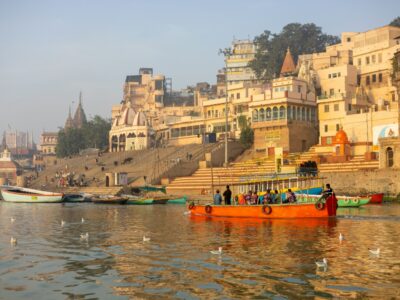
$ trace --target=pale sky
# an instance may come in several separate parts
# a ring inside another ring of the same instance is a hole
[[[229,46],[234,36],[238,39],[252,38],[267,29],[278,33],[284,25],[293,22],[307,23],[312,22],[321,27],[325,33],[337,35],[344,31],[363,31],[385,25],[400,14],[399,2],[395,0],[380,1],[342,0],[331,1],[311,0],[304,1],[232,0],[195,1],[187,0],[148,0],[144,1],[104,0],[0,0],[0,133],[9,127],[23,131],[33,131],[36,142],[42,130],[53,131],[64,125],[70,104],[75,111],[80,90],[83,92],[83,105],[89,119],[97,114],[107,118],[111,117],[111,105],[121,102],[123,83],[127,75],[137,74],[139,67],[152,67],[155,73],[162,73],[172,78],[173,88],[178,89],[203,81],[215,83],[217,70],[223,67],[223,57],[218,56],[218,49]]]

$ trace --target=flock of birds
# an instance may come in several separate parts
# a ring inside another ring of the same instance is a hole
[[[322,261],[316,261],[315,263],[317,267],[318,268],[322,268],[326,269],[328,266],[328,260],[325,258],[323,258]],[[368,249],[370,254],[374,255],[379,257],[380,253],[380,248],[376,248],[378,249]],[[344,237],[342,233],[339,233],[339,242],[341,243],[344,239]]]
[[[81,233],[80,235],[80,239],[83,240],[88,241],[89,239],[89,234],[87,231],[85,234]],[[10,244],[12,245],[16,245],[17,244],[17,240],[16,238],[12,236],[10,240]],[[150,241],[150,237],[146,237],[144,234],[143,238],[143,242],[148,242]],[[67,223],[63,220],[61,220],[61,227],[64,227],[66,224]],[[14,223],[16,219],[13,217],[10,218],[11,223]],[[85,220],[83,217],[81,220],[82,225],[84,222],[85,224]]]
[[[322,268],[326,269],[328,266],[328,260],[325,258],[323,258],[322,261],[316,261],[315,263],[317,267],[318,268]],[[223,252],[223,248],[219,246],[218,250],[213,250],[209,252],[213,255],[217,255],[221,256]],[[379,256],[380,254],[380,248],[376,248],[378,249],[368,249],[370,254],[374,255],[375,256]],[[83,240],[88,241],[89,239],[89,233],[87,232],[84,234],[80,234],[80,239]],[[11,245],[15,245],[17,244],[17,240],[15,237],[11,237],[10,241]],[[341,243],[344,239],[343,233],[339,233],[339,242]],[[144,234],[143,238],[143,242],[148,242],[150,241],[150,237],[146,237]],[[64,227],[67,223],[63,220],[61,220],[61,227]],[[15,218],[13,217],[12,216],[10,220],[12,224],[13,223],[15,222]],[[85,223],[85,218],[81,218],[81,223]]]

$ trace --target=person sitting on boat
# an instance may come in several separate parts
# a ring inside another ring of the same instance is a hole
[[[251,190],[246,194],[245,198],[246,204],[249,205],[251,204],[251,200],[252,192]]]
[[[271,204],[273,200],[272,193],[271,195],[271,190],[269,189],[268,188],[265,196],[266,203]]]
[[[221,205],[222,201],[222,195],[221,197],[220,192],[217,188],[216,193],[214,196],[214,205]]]
[[[288,193],[286,194],[286,198],[287,202],[292,203],[296,202],[296,200],[297,202],[296,197],[294,193],[291,189],[288,189]]]
[[[251,203],[252,205],[256,205],[258,202],[258,196],[256,191],[252,194],[251,199]]]
[[[275,204],[283,202],[282,201],[281,196],[279,192],[277,191],[279,190],[275,190],[274,198],[274,202]]]
[[[238,195],[238,201],[239,205],[244,205],[246,204],[246,200],[244,195],[242,193]]]

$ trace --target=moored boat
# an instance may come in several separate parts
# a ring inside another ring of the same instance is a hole
[[[370,200],[369,204],[382,204],[383,201],[384,193],[379,193],[375,194],[371,194],[370,196]]]
[[[63,198],[64,201],[67,202],[91,202],[91,197],[92,199],[93,195],[82,193],[79,193],[75,194],[65,194]]]
[[[167,203],[170,204],[186,204],[187,198],[188,197],[184,196],[183,197],[171,199],[168,199]]]
[[[96,204],[124,204],[126,203],[128,199],[124,197],[109,195],[101,195],[92,198],[92,202]]]
[[[55,203],[63,201],[63,193],[56,193],[38,190],[25,188],[15,187],[7,187],[1,189],[2,199],[3,197],[4,201],[10,202],[33,203]]]
[[[188,208],[192,214],[213,217],[229,217],[250,218],[273,219],[310,218],[322,218],[336,216],[337,201],[336,196],[332,195],[325,200],[312,203],[275,204],[267,205],[197,205],[192,202],[188,207]]]
[[[359,207],[368,203],[369,201],[369,197],[361,197],[341,196],[336,196],[338,205],[338,207]],[[320,198],[321,200],[321,195],[296,194],[296,198],[299,203],[316,203]]]

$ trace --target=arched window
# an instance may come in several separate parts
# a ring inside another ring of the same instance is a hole
[[[290,120],[292,119],[292,111],[291,106],[288,106],[287,109],[287,119]]]
[[[273,111],[272,109],[273,115],[273,120],[277,120],[278,118],[278,108],[277,107],[273,107]]]
[[[258,110],[256,109],[254,110],[253,111],[253,122],[258,122]]]
[[[306,119],[306,114],[305,107],[302,107],[302,121],[305,121]]]
[[[279,119],[285,119],[285,108],[284,106],[280,106],[279,111]]]
[[[292,108],[292,116],[293,120],[297,120],[297,115],[296,111],[297,111],[295,106],[293,107]]]
[[[391,147],[388,147],[386,150],[387,163],[387,167],[392,167],[394,163],[393,158],[394,155],[393,150]]]
[[[270,121],[272,116],[271,113],[271,108],[268,107],[266,110],[266,120],[269,121]]]
[[[311,108],[311,121],[314,122],[316,121],[316,116],[315,112],[316,112],[315,108]]]
[[[265,121],[265,113],[264,108],[261,108],[259,112],[259,121],[261,122]]]

